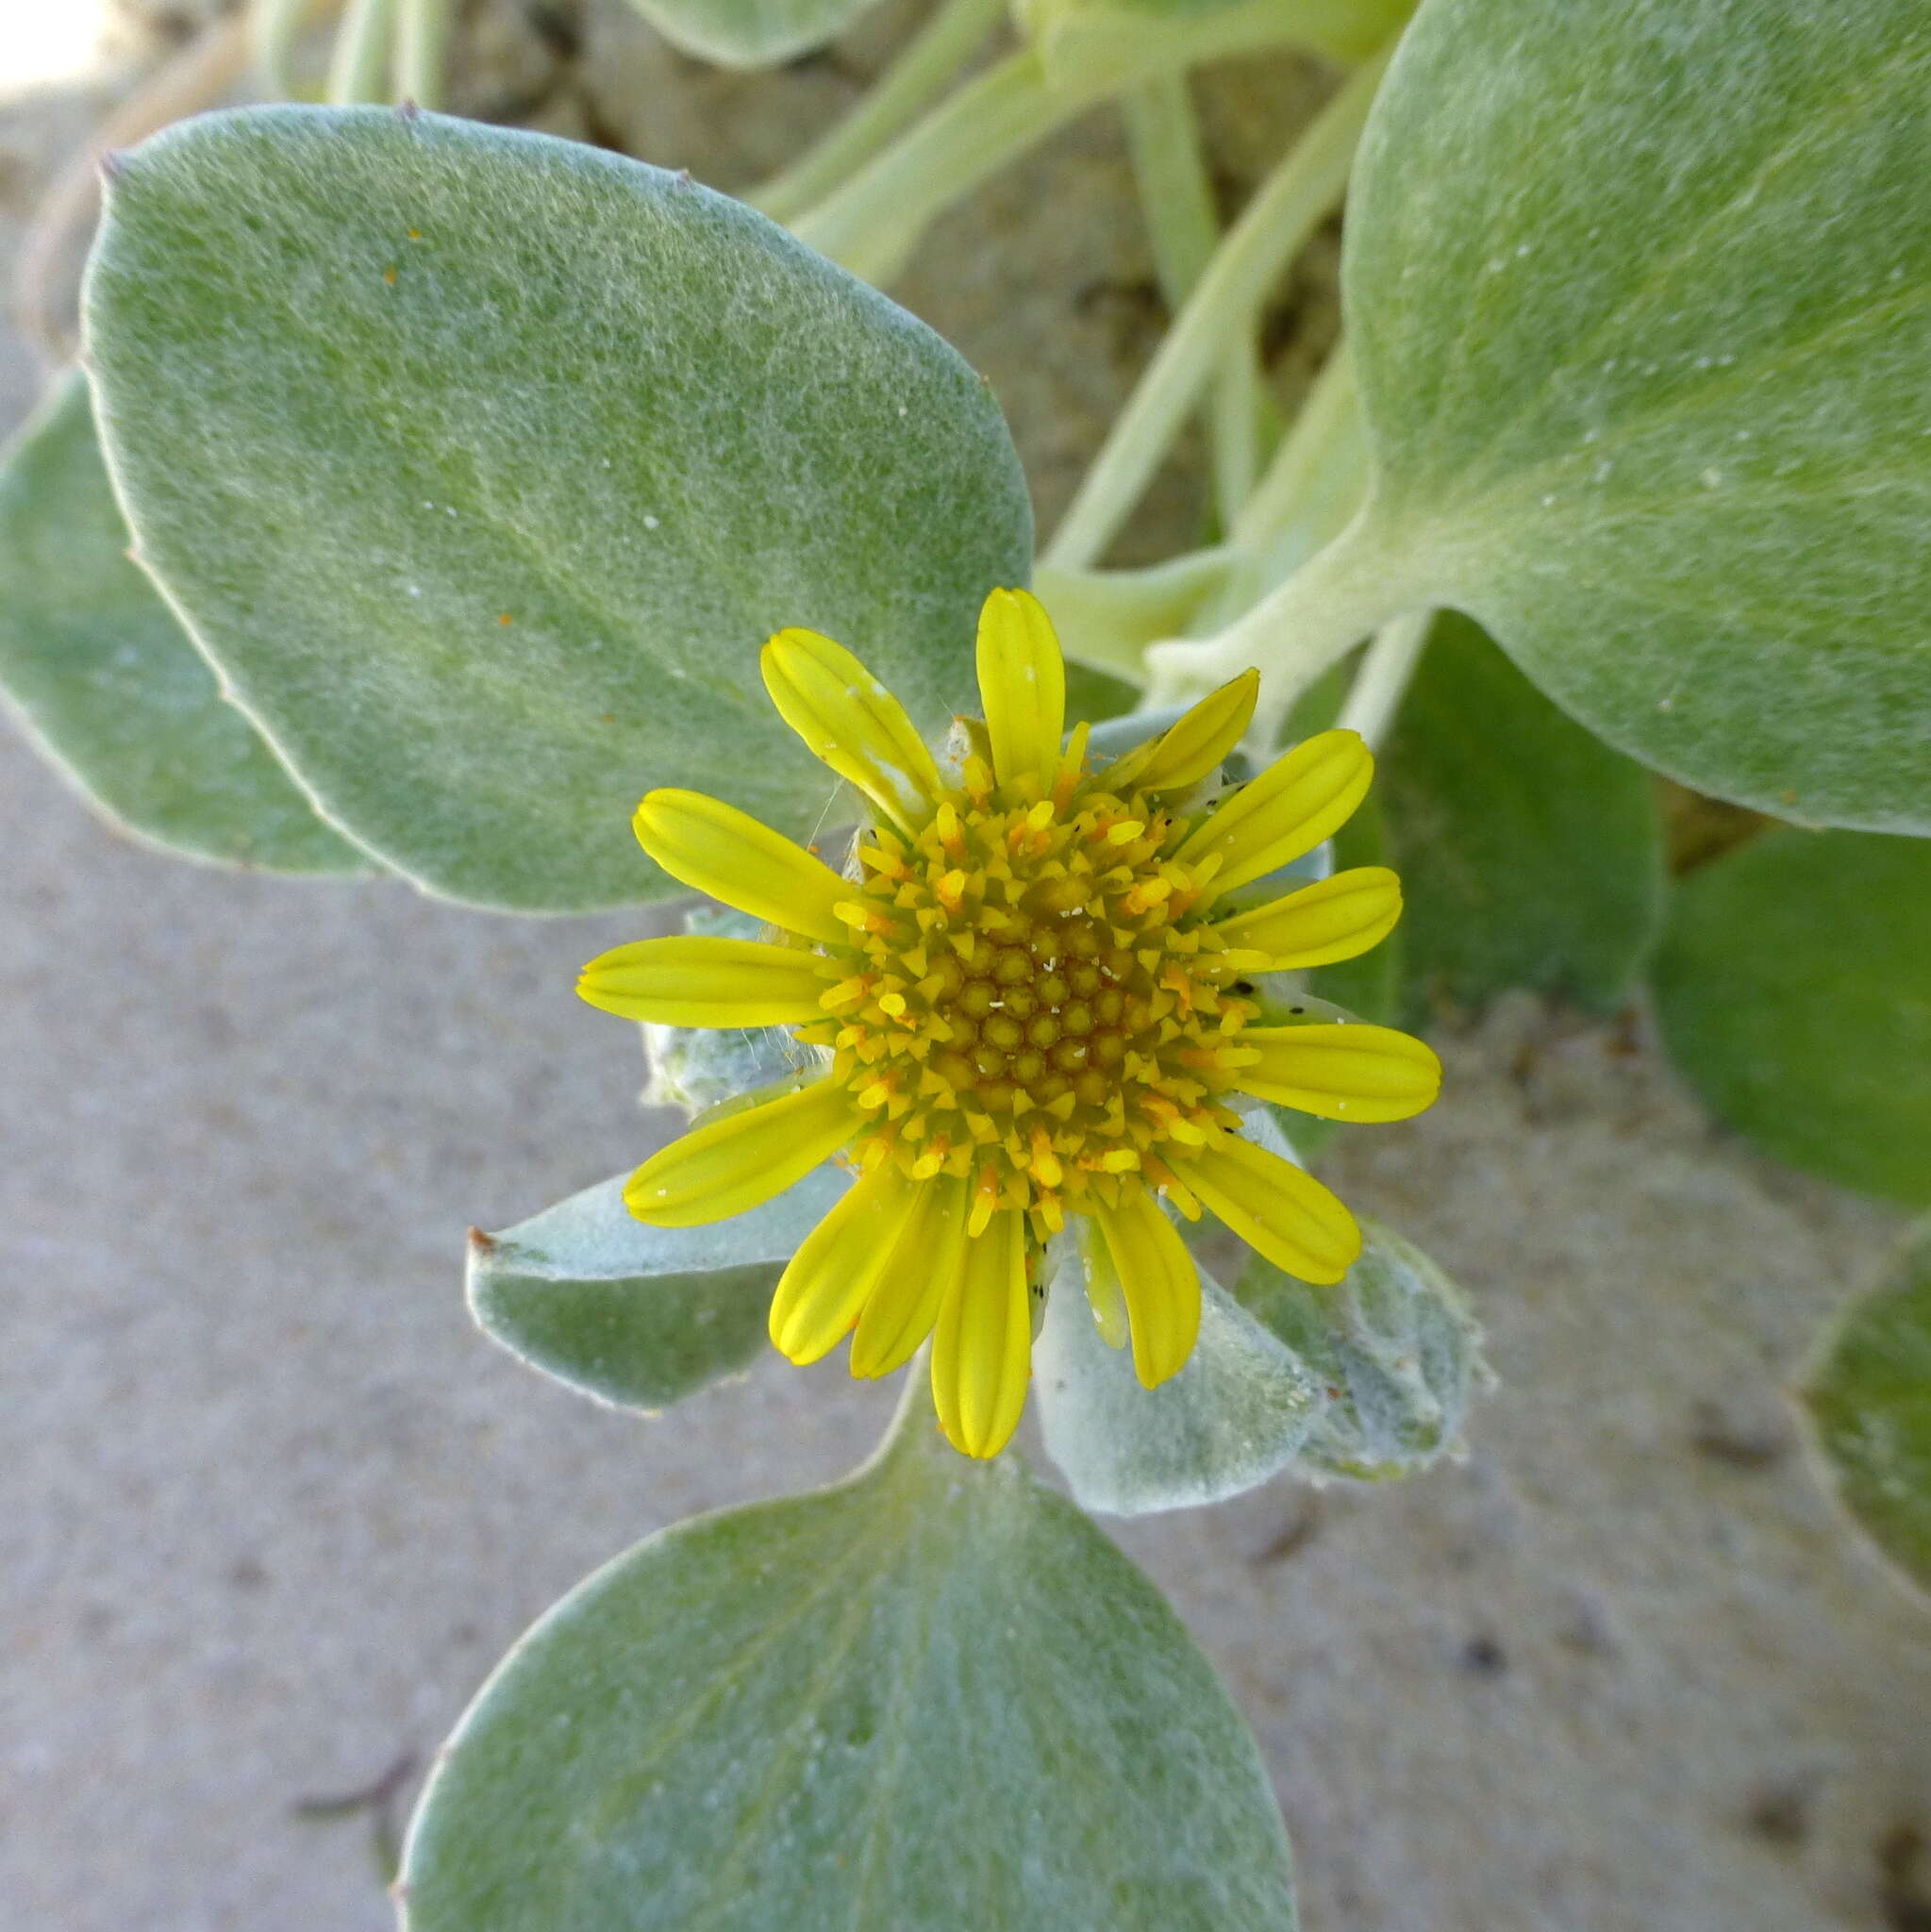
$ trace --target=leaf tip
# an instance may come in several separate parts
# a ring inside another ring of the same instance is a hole
[[[397,105],[395,110],[398,118],[407,123],[413,123],[420,119],[422,112],[421,105],[412,98],[405,96]]]
[[[128,162],[125,151],[121,149],[107,149],[101,153],[97,164],[104,183],[113,185],[123,180],[127,172]]]
[[[474,1224],[467,1228],[467,1246],[472,1257],[481,1257],[493,1253],[498,1244],[495,1239]]]

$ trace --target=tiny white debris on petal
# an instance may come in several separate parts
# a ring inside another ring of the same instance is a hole
[[[654,530],[659,527],[659,519],[654,514],[646,513],[642,519],[645,529]]]
[[[1709,467],[1701,472],[1701,480],[1706,487],[1713,489],[1719,487],[1723,481],[1723,472],[1715,467]]]

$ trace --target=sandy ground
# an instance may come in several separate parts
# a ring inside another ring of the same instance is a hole
[[[880,1427],[893,1394],[778,1363],[649,1423],[600,1411],[517,1367],[470,1329],[458,1291],[463,1224],[503,1225],[636,1159],[672,1123],[635,1112],[639,1068],[569,991],[574,967],[636,921],[508,922],[430,904],[397,885],[293,886],[165,861],[108,834],[10,731],[0,736],[0,1040],[6,1152],[0,1162],[0,1924],[74,1932],[376,1931],[387,1924],[370,1810],[317,1819],[304,1807],[391,1777],[400,1795],[491,1664],[529,1619],[593,1565],[665,1522],[841,1473]],[[1258,1731],[1295,1839],[1310,1932],[1804,1932],[1931,1925],[1931,1874],[1916,1872],[1919,1833],[1931,1828],[1931,1625],[1833,1518],[1797,1455],[1781,1391],[1817,1321],[1882,1254],[1889,1216],[1760,1162],[1711,1129],[1654,1053],[1523,1001],[1447,1040],[1448,1098],[1418,1124],[1360,1132],[1333,1164],[1341,1191],[1426,1245],[1473,1292],[1504,1383],[1475,1413],[1467,1461],[1382,1492],[1273,1486],[1218,1509],[1116,1526],[1199,1635]],[[999,383],[1049,504],[1074,471],[1138,347],[1112,291],[1142,275],[1109,135],[1079,133],[941,236],[907,290]],[[15,215],[86,105],[41,101],[0,113],[0,181]],[[597,29],[656,75],[658,135],[705,86],[612,9]],[[34,384],[18,342],[0,352],[0,420],[18,417]],[[963,259],[980,227],[1007,234],[1004,260]],[[774,83],[815,99],[838,90],[817,70]]]

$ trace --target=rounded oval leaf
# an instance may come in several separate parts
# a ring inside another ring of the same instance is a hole
[[[224,698],[213,672],[144,573],[128,558],[129,535],[102,458],[86,381],[76,373],[60,383],[0,462],[0,686],[57,764],[113,824],[144,840],[195,859],[291,874],[353,874],[377,872],[375,862],[327,825],[241,711]]]
[[[1856,1301],[1826,1333],[1799,1393],[1799,1402],[1836,1494],[1845,1508],[1902,1574],[1921,1589],[1931,1592],[1931,1224],[1923,1224],[1910,1237],[1883,1283]]]
[[[1611,7],[1549,5],[1547,0],[1427,0],[1400,47],[1369,125],[1350,204],[1344,289],[1375,474],[1367,511],[1310,572],[1304,595],[1351,608],[1364,629],[1385,610],[1429,600],[1473,612],[1542,690],[1611,743],[1704,790],[1789,817],[1883,830],[1931,831],[1931,654],[1923,646],[1931,590],[1931,225],[1923,218],[1924,155],[1931,150],[1931,16],[1919,0],[1821,8],[1811,0],[1627,0]]]
[[[1066,1242],[1033,1358],[1044,1445],[1061,1470],[1076,1501],[1089,1509],[1128,1515],[1211,1503],[1253,1488],[1289,1465],[1315,1427],[1328,1398],[1312,1372],[1203,1272],[1201,1328],[1193,1352],[1180,1371],[1151,1391],[1139,1383],[1130,1350],[1107,1345],[1086,1303],[1076,1241]]]
[[[1612,1010],[1627,994],[1659,937],[1666,883],[1660,821],[1651,774],[1584,730],[1539,691],[1471,619],[1447,611],[1437,619],[1380,766],[1383,819],[1406,896],[1401,927],[1407,1022],[1423,1021],[1440,1002],[1476,1008],[1508,988],[1526,988],[1563,995],[1597,1011]]]
[[[497,1236],[471,1233],[467,1298],[479,1327],[523,1360],[582,1392],[614,1405],[653,1411],[749,1364],[766,1345],[766,1314],[777,1278],[802,1241],[844,1192],[849,1176],[826,1165],[751,1211],[719,1223],[686,1228],[658,1228],[635,1220],[623,1202],[626,1173],[584,1191]]]
[[[974,615],[989,587],[1023,581],[1030,564],[1030,507],[1004,421],[983,382],[932,331],[746,208],[675,175],[582,144],[412,112],[279,108],[210,115],[166,130],[118,162],[88,282],[87,338],[107,446],[141,552],[242,704],[330,813],[379,856],[435,892],[522,909],[590,908],[678,892],[631,839],[628,816],[644,789],[672,784],[720,795],[793,836],[810,837],[836,785],[777,717],[757,675],[760,645],[779,626],[815,627],[854,649],[933,735],[972,691]]]
[[[1257,1256],[1238,1289],[1244,1307],[1323,1384],[1330,1397],[1294,1459],[1303,1474],[1381,1482],[1419,1474],[1457,1449],[1472,1394],[1490,1378],[1481,1353],[1481,1332],[1458,1290],[1427,1257],[1390,1228],[1362,1218],[1363,1255],[1336,1288],[1314,1288],[1286,1275]]]
[[[411,1831],[399,1890],[408,1932],[1288,1932],[1295,1925],[1286,1837],[1257,1751],[1210,1670],[1156,1591],[1071,1504],[1040,1487],[1014,1458],[972,1465],[939,1440],[918,1375],[892,1441],[871,1465],[839,1488],[686,1523],[649,1540],[588,1580],[536,1625],[486,1685],[441,1757]]]
[[[1681,879],[1655,974],[1658,1018],[1671,1057],[1721,1117],[1775,1157],[1844,1185],[1915,1206],[1931,1205],[1931,841],[1777,828]]]

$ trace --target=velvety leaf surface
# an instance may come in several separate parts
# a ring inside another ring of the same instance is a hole
[[[1931,13],[1917,0],[1619,0],[1605,6],[1551,6],[1547,0],[1426,0],[1401,46],[1370,125],[1350,202],[1345,291],[1375,475],[1368,510],[1304,587],[1312,604],[1337,596],[1364,628],[1387,608],[1425,599],[1472,611],[1544,691],[1610,742],[1704,790],[1788,817],[1882,830],[1931,830],[1931,225],[1923,220],[1924,155],[1931,150]]]
[[[1914,1205],[1931,1205],[1931,841],[1778,828],[1681,879],[1655,975],[1658,1015],[1669,1052],[1715,1112],[1769,1152],[1798,1167],[1857,1189]]]
[[[637,10],[674,47],[700,59],[733,68],[756,68],[775,65],[819,47],[869,9],[874,0],[631,0]]]
[[[1856,1301],[1827,1334],[1800,1392],[1800,1403],[1838,1499],[1900,1572],[1922,1589],[1931,1590],[1931,1223],[1919,1226],[1883,1283]]]
[[[537,1624],[483,1690],[440,1763],[411,1833],[402,1880],[410,1932],[1290,1932],[1294,1924],[1286,1838],[1257,1752],[1206,1662],[1153,1588],[1072,1505],[1040,1486],[1014,1457],[973,1465],[939,1440],[918,1369],[892,1441],[846,1485],[684,1524],[650,1540],[591,1577]]]
[[[1101,1337],[1086,1301],[1076,1244],[1068,1241],[1034,1355],[1035,1386],[1045,1444],[1082,1507],[1109,1513],[1134,1514],[1214,1502],[1262,1483],[1288,1464],[1316,1425],[1327,1399],[1315,1374],[1204,1273],[1201,1332],[1193,1353],[1180,1372],[1151,1391],[1137,1379],[1130,1348],[1111,1349]]]
[[[1437,621],[1381,764],[1382,808],[1405,893],[1401,934],[1407,1020],[1412,1025],[1443,1002],[1473,1008],[1510,987],[1560,993],[1595,1011],[1612,1010],[1626,995],[1658,938],[1666,887],[1660,824],[1651,774],[1584,730],[1536,690],[1470,619],[1446,612]]]
[[[662,1407],[722,1375],[743,1370],[767,1345],[766,1318],[771,1295],[784,1266],[804,1238],[844,1191],[849,1176],[826,1165],[756,1209],[716,1224],[679,1229],[651,1227],[631,1216],[622,1199],[626,1174],[593,1186],[499,1235],[471,1237],[467,1294],[474,1317],[488,1335],[529,1364],[573,1387],[613,1405],[647,1409]]]
[[[120,164],[89,280],[86,325],[107,443],[141,549],[241,700],[332,814],[381,856],[437,892],[530,909],[602,907],[675,891],[639,851],[626,822],[645,788],[673,783],[720,794],[792,834],[808,837],[835,786],[768,704],[757,669],[763,640],[782,625],[821,629],[856,650],[933,734],[971,697],[975,611],[991,584],[1022,582],[1030,563],[1030,508],[1003,420],[981,380],[930,330],[736,201],[593,147],[423,114],[281,108],[204,116],[155,137]]]
[[[325,824],[240,710],[223,699],[214,674],[145,575],[127,558],[129,536],[102,459],[85,379],[76,374],[64,379],[0,461],[0,686],[58,765],[111,822],[141,838],[195,858],[287,873],[352,874],[376,871],[373,861]]]
[[[1381,1481],[1420,1474],[1456,1447],[1473,1393],[1488,1380],[1479,1328],[1458,1290],[1428,1257],[1392,1230],[1363,1217],[1363,1253],[1342,1282],[1332,1288],[1314,1288],[1281,1273],[1257,1255],[1238,1288],[1243,1307],[1332,1394],[1293,1460],[1303,1474]]]

